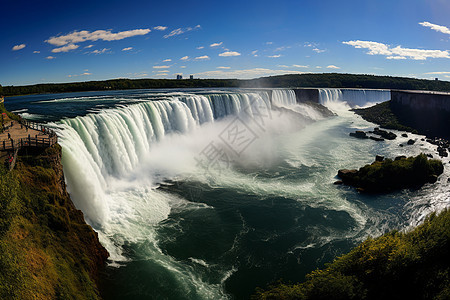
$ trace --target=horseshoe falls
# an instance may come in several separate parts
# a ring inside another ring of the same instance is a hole
[[[345,253],[369,236],[377,236],[391,229],[403,230],[416,225],[430,212],[447,208],[450,196],[443,184],[427,185],[417,191],[406,190],[384,195],[363,195],[348,187],[333,185],[338,169],[357,168],[373,161],[376,154],[392,158],[399,155],[416,155],[422,152],[434,154],[436,148],[424,141],[402,148],[397,145],[411,138],[421,140],[422,136],[409,134],[408,138],[399,137],[393,141],[378,142],[351,138],[348,133],[357,130],[372,130],[376,125],[365,121],[349,110],[354,107],[363,107],[391,99],[387,90],[320,89],[318,102],[333,112],[333,116],[325,115],[315,106],[296,98],[295,90],[198,89],[194,90],[148,90],[46,95],[21,98],[21,106],[11,108],[31,119],[50,122],[56,128],[63,151],[63,165],[68,190],[76,207],[82,210],[87,221],[97,232],[111,256],[101,285],[105,299],[247,299],[259,287],[264,287],[281,278],[285,281],[299,282],[307,274]],[[447,182],[449,176],[447,168],[439,181]]]

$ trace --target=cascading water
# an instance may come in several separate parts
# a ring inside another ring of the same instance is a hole
[[[272,91],[272,104],[276,106],[283,107],[289,107],[297,104],[297,101],[296,96],[293,90],[277,89],[276,89]]]
[[[431,210],[447,208],[450,198],[444,185],[427,185],[420,191],[408,191],[376,196],[358,194],[355,190],[333,186],[337,169],[356,168],[371,162],[377,154],[389,157],[435,151],[425,142],[401,148],[397,145],[410,138],[421,139],[415,135],[381,143],[349,138],[348,133],[357,129],[367,130],[374,126],[350,112],[326,119],[312,106],[296,102],[293,90],[272,90],[272,102],[267,91],[221,92],[203,90],[198,93],[151,91],[98,95],[85,97],[65,95],[64,98],[32,103],[41,110],[28,109],[26,113],[42,115],[52,107],[52,120],[59,116],[59,141],[63,149],[63,166],[68,189],[72,199],[98,233],[101,241],[111,254],[104,298],[111,299],[130,297],[143,298],[196,299],[249,298],[255,289],[281,278],[295,282],[305,274],[333,260],[335,256],[346,252],[369,235],[376,236],[393,228],[404,228],[419,221]],[[389,91],[320,89],[320,102],[331,108],[336,104],[360,105],[385,100]],[[63,115],[63,105],[80,107],[79,117]],[[176,182],[156,188],[168,179]],[[447,170],[440,180],[446,182],[449,175]],[[205,158],[215,160],[203,166]]]
[[[365,107],[375,105],[375,104],[390,100],[390,90],[374,90],[352,89],[334,89],[326,88],[328,89],[321,88],[323,89],[319,89],[319,100],[321,104],[330,107],[342,106],[342,105],[353,108],[358,107]]]

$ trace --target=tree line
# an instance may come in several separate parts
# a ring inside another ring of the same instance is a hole
[[[278,87],[282,88],[305,87],[328,88],[358,88],[391,89],[425,90],[438,91],[450,91],[450,81],[430,80],[408,78],[385,76],[330,73],[323,74],[294,74],[264,77],[250,80],[228,79],[186,79],[182,80],[170,79],[119,79],[100,81],[77,82],[71,83],[55,83],[39,84],[23,86],[8,86],[0,87],[0,95],[9,96],[36,94],[58,93],[92,91],[113,90],[144,89],[192,88],[242,87],[251,88],[274,88]]]

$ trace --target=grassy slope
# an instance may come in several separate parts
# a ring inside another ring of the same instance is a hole
[[[368,108],[358,109],[352,110],[359,115],[361,115],[364,119],[368,121],[379,125],[384,128],[388,129],[392,129],[417,133],[417,130],[407,126],[403,125],[400,121],[398,117],[393,110],[391,106],[391,101],[387,101],[375,105]]]
[[[354,112],[360,115],[366,120],[378,124],[384,128],[410,132],[422,134],[431,137],[436,136],[448,139],[450,138],[450,126],[442,126],[442,124],[447,124],[450,117],[450,112],[444,110],[426,109],[417,110],[405,105],[397,104],[391,101],[387,101],[364,109],[355,109]]]
[[[402,233],[394,231],[375,239],[369,238],[349,253],[337,259],[323,270],[317,270],[309,274],[305,282],[293,285],[287,284],[280,284],[272,286],[269,290],[259,290],[253,298],[258,299],[450,299],[450,259],[449,255],[450,243],[450,210],[446,210],[439,215],[431,214],[424,223],[408,233]]]
[[[18,163],[13,171],[9,172],[0,164],[0,299],[98,299],[99,295],[96,284],[99,269],[103,266],[108,254],[99,242],[96,233],[84,221],[82,213],[75,209],[65,189],[62,168],[60,161],[61,150],[58,144],[42,152],[19,156]]]

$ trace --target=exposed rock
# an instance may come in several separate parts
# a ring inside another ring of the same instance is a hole
[[[375,160],[381,162],[384,160],[384,156],[376,155],[376,156]]]
[[[437,149],[437,151],[439,155],[439,156],[443,157],[447,157],[448,155],[447,150],[443,147],[439,146]]]
[[[409,145],[413,145],[415,142],[415,140],[411,139],[409,139],[407,143]]]
[[[356,174],[359,171],[355,169],[342,169],[338,171],[338,176],[342,178],[347,176]]]
[[[397,137],[394,133],[379,129],[380,128],[375,128],[373,133],[378,135],[384,138],[389,140],[393,140]]]
[[[383,138],[379,138],[374,136],[370,136],[369,138],[376,141],[384,141],[384,139]]]
[[[404,133],[400,136],[404,137],[408,137],[409,136],[405,133]]]
[[[335,185],[339,185],[343,184],[343,181],[341,180],[336,181],[334,183]]]
[[[350,136],[362,139],[368,139],[368,137],[364,131],[356,131],[353,133],[348,134],[350,135]]]
[[[403,155],[401,156],[394,157],[396,158],[394,159],[395,161],[403,159],[406,159],[406,156]]]

